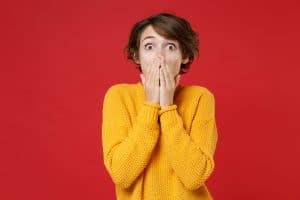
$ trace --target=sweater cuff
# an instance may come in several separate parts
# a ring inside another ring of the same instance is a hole
[[[177,105],[176,104],[172,104],[172,105],[167,106],[163,108],[162,107],[160,111],[159,109],[159,116],[166,112],[170,111],[171,110],[177,109]]]
[[[158,115],[160,107],[161,106],[157,103],[150,102],[146,101],[144,101],[141,108],[141,111],[138,116],[138,121],[144,124],[149,125],[151,126],[157,124],[158,126]]]
[[[162,128],[169,128],[167,127],[178,125],[178,123],[183,122],[180,120],[182,120],[177,110],[177,105],[173,104],[173,105],[168,106],[163,109],[162,108],[159,112],[160,120]]]

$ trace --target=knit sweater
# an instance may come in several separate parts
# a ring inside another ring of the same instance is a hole
[[[214,96],[211,91],[202,86],[183,86],[179,84],[175,91],[173,104],[166,107],[161,108],[159,104],[151,102],[145,100],[144,88],[141,82],[134,83],[118,83],[109,87],[105,94],[102,113],[102,140],[104,163],[106,169],[115,185],[116,196],[118,200],[203,200],[209,200],[213,199],[205,183],[212,173],[215,166],[214,155],[218,137],[215,116],[215,105]]]

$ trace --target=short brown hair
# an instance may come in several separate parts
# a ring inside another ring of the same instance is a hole
[[[130,60],[139,59],[139,54],[140,38],[143,31],[148,25],[152,25],[156,32],[162,36],[169,39],[174,39],[178,41],[180,45],[180,49],[184,58],[189,58],[189,62],[185,64],[181,64],[180,70],[180,74],[184,74],[190,66],[194,59],[195,55],[199,56],[199,47],[198,49],[199,43],[198,34],[193,30],[189,22],[184,19],[169,13],[158,13],[147,18],[139,21],[133,26],[130,33],[129,40],[124,50],[126,51],[127,57]],[[138,68],[140,72],[142,72],[140,66],[136,68]]]

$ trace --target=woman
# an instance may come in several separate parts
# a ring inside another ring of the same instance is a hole
[[[106,92],[103,103],[102,130],[102,137],[104,160],[105,166],[115,185],[117,199],[124,200],[138,200],[143,199],[150,200],[161,199],[204,200],[213,199],[205,184],[205,183],[214,170],[215,164],[213,156],[215,151],[218,136],[215,118],[215,108],[214,95],[206,88],[202,86],[183,86],[179,84],[180,76],[186,72],[198,51],[198,38],[188,22],[184,19],[169,13],[160,13],[137,22],[132,29],[126,49],[128,57],[136,63],[140,72],[141,81],[133,84],[125,83],[119,83],[112,86]]]

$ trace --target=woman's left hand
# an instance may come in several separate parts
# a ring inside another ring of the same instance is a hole
[[[180,76],[179,74],[174,77],[169,71],[164,58],[162,57],[161,56],[161,60],[160,75],[160,104],[161,108],[168,106],[173,104],[174,93],[177,86],[179,82]]]

